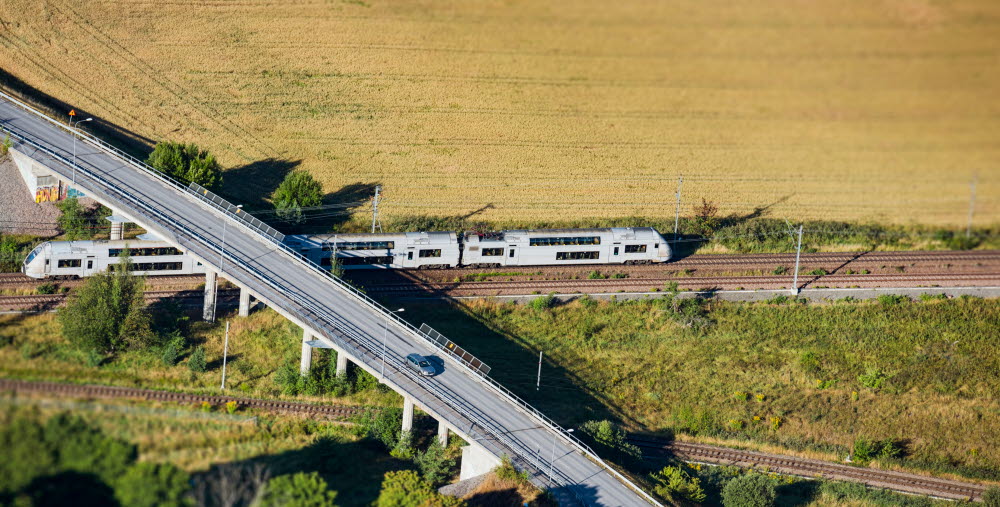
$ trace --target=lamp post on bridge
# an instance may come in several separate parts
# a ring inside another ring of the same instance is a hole
[[[224,261],[225,239],[228,220],[227,221],[224,216],[223,225],[222,241],[221,243],[219,267],[219,275],[224,274]],[[217,295],[218,289],[218,280],[219,276],[217,274],[215,281],[215,286],[214,290],[215,294],[215,303],[212,309],[212,321],[215,322],[216,309],[218,305]],[[244,206],[241,204],[236,206],[238,212]]]
[[[554,464],[554,457],[557,435],[554,434],[553,437],[550,459],[549,478],[554,487],[555,484],[553,476]],[[574,432],[574,429],[567,429],[566,432],[570,433]]]
[[[385,317],[384,326],[384,330],[382,348],[381,378],[381,380],[384,384],[385,377],[385,373],[384,372],[385,368],[386,348],[387,334],[388,320],[390,314],[404,312],[404,308],[400,308],[396,310],[388,311]]]
[[[71,111],[70,118],[70,127],[72,131],[73,137],[72,181],[75,186],[76,160],[76,140],[78,136],[79,123],[92,121],[93,120],[92,116],[82,120],[76,121],[76,129],[73,129],[73,118],[75,115],[75,111]]]

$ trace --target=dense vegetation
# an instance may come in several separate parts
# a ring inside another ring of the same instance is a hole
[[[185,144],[176,142],[165,141],[157,144],[147,161],[150,166],[185,185],[193,182],[211,190],[217,190],[222,184],[221,166],[212,154],[192,143]]]
[[[322,203],[322,188],[320,183],[309,173],[302,171],[294,171],[289,173],[275,191],[272,197],[272,203],[277,211],[277,216],[286,223],[295,224],[301,224],[306,220],[301,209],[318,206]]]

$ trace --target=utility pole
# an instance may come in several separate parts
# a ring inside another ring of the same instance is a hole
[[[674,239],[676,240],[678,236],[679,228],[679,213],[681,198],[681,191],[683,180],[683,176],[680,176],[679,178],[676,196],[675,224],[674,235]]]
[[[536,385],[536,391],[540,390],[540,376],[542,364],[542,356],[543,352],[541,350],[539,353],[538,369]]]
[[[970,185],[971,189],[970,203],[967,227],[966,235],[967,239],[971,237],[971,231],[973,219],[975,205],[976,195],[976,185],[977,187],[978,174],[974,174],[973,179]]]
[[[226,323],[224,346],[223,364],[222,367],[222,376],[221,389],[225,391],[226,368],[227,360],[228,344],[228,340],[230,323],[228,320]]]
[[[799,289],[797,281],[798,277],[800,261],[801,248],[802,240],[803,226],[800,225],[798,233],[798,244],[797,248],[796,261],[794,271],[793,288],[792,286],[791,293],[793,295],[799,295]]]
[[[378,218],[378,208],[380,196],[381,186],[379,185],[375,187],[375,193],[373,199],[373,209],[372,224],[372,228],[371,232],[375,234],[376,227],[376,223],[380,232],[382,231],[382,227],[380,222]]]

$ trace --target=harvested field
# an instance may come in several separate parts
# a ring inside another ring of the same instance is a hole
[[[995,223],[1000,215],[998,168],[1000,160],[1000,66],[1000,4],[986,0],[934,3],[923,0],[853,1],[832,3],[764,1],[739,6],[730,2],[464,2],[383,1],[305,2],[88,2],[11,0],[0,5],[0,55],[6,72],[38,90],[150,139],[195,141],[217,153],[228,167],[226,193],[246,202],[261,203],[290,168],[306,169],[321,179],[331,201],[363,201],[375,184],[385,185],[384,215],[468,215],[495,221],[673,215],[677,175],[684,174],[684,211],[704,197],[717,201],[723,213],[746,213],[767,205],[769,216],[962,225],[968,213],[969,183],[978,170],[977,224]]]

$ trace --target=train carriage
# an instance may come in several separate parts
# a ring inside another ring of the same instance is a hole
[[[653,228],[595,228],[586,229],[514,230],[483,234],[469,233],[464,238],[462,264],[466,266],[485,267],[547,265],[612,264],[642,264],[656,262],[667,262],[672,254],[666,240]]]
[[[332,266],[332,259],[335,255],[344,269],[383,269],[438,268],[455,267],[459,265],[460,249],[457,235],[453,232],[407,232],[403,233],[358,234],[333,234],[290,236],[285,239],[288,245],[319,265],[328,268]]]
[[[23,263],[23,273],[30,277],[37,278],[69,279],[89,276],[105,270],[110,266],[118,263],[118,255],[123,249],[128,249],[133,265],[133,272],[140,275],[176,275],[205,273],[205,268],[202,264],[166,242],[138,240],[123,240],[121,241],[59,241],[43,243],[30,252]]]

